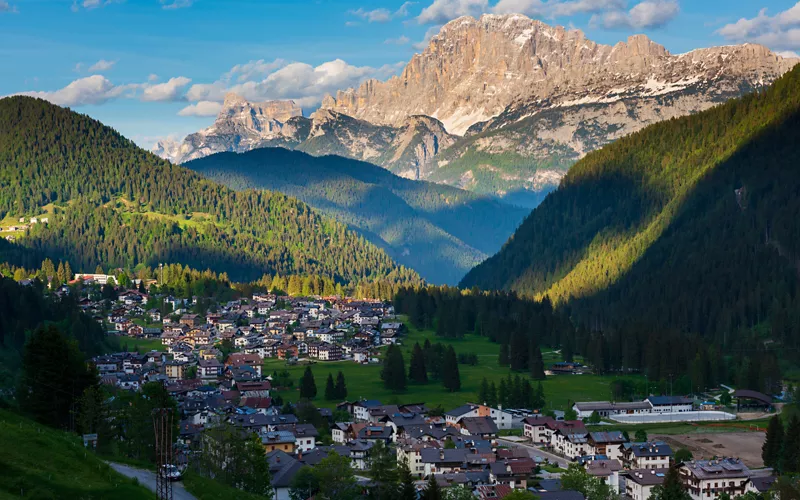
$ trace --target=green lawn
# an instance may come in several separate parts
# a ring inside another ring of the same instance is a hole
[[[192,494],[200,500],[226,500],[230,499],[253,500],[264,499],[265,497],[245,492],[225,485],[212,479],[208,479],[188,470],[184,475],[182,481],[184,486],[188,492]]]
[[[128,351],[136,350],[140,353],[145,353],[154,350],[164,352],[166,352],[166,346],[163,345],[160,338],[144,338],[140,339],[136,338],[120,337],[119,340],[121,346],[127,346]]]
[[[0,410],[0,499],[13,498],[50,498],[148,500],[155,499],[155,495],[114,471],[91,452],[84,449],[81,441],[77,436],[45,427],[5,410]]]
[[[510,368],[499,366],[497,361],[500,346],[483,337],[468,335],[463,339],[450,340],[438,338],[433,332],[417,330],[411,327],[409,333],[402,338],[405,363],[409,363],[411,350],[415,342],[423,344],[426,338],[433,343],[440,341],[446,344],[452,344],[457,353],[475,352],[479,357],[479,364],[475,366],[459,365],[463,390],[456,393],[446,392],[440,383],[431,382],[423,386],[411,385],[405,393],[395,394],[385,389],[380,378],[381,365],[359,365],[351,361],[333,362],[320,362],[313,365],[318,393],[316,404],[333,408],[338,401],[324,401],[324,387],[329,372],[335,377],[339,369],[344,373],[348,389],[348,399],[380,399],[384,404],[424,402],[431,406],[441,405],[446,411],[468,402],[475,402],[481,381],[484,377],[498,384],[500,379],[508,376]],[[635,376],[624,377],[587,375],[563,375],[549,378],[543,382],[548,408],[565,409],[569,402],[579,401],[610,400],[610,382],[620,378],[637,379]],[[288,369],[297,382],[306,366],[287,367],[284,361],[268,358],[264,364],[265,373],[270,374],[275,370]],[[560,359],[558,354],[550,351],[543,353],[546,365]],[[296,381],[295,389],[281,394],[286,399],[297,400],[298,394]]]

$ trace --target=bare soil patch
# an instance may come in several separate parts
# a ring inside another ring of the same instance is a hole
[[[719,432],[717,433],[699,433],[675,435],[652,435],[651,439],[664,441],[672,447],[674,452],[681,448],[686,448],[691,451],[695,459],[709,459],[715,457],[740,457],[748,467],[755,468],[765,467],[761,456],[761,451],[765,438],[765,432]]]

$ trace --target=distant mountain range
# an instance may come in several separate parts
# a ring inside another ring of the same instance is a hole
[[[183,165],[212,180],[237,190],[254,189],[267,189],[281,192],[304,201],[317,210],[347,224],[384,249],[399,263],[415,270],[427,281],[454,285],[473,267],[497,251],[527,214],[528,210],[507,205],[496,200],[452,187],[401,178],[376,165],[335,156],[316,157],[300,152],[277,148],[263,148],[241,154],[221,153],[188,162]]]
[[[568,304],[572,317],[592,330],[619,334],[618,338],[640,338],[657,330],[704,335],[724,350],[739,341],[740,353],[764,350],[768,341],[781,343],[785,354],[797,360],[800,343],[800,218],[800,207],[800,66],[765,90],[698,114],[652,126],[588,155],[575,165],[557,189],[527,218],[502,250],[466,275],[460,286],[513,290],[524,295],[549,296],[556,304]],[[640,345],[626,340],[623,356],[638,356]]]
[[[520,15],[485,15],[478,19],[463,17],[446,24],[423,52],[414,56],[401,74],[385,82],[370,80],[356,89],[347,89],[325,99],[321,108],[306,119],[294,103],[250,103],[237,96],[229,95],[214,125],[179,142],[163,141],[153,151],[177,164],[222,151],[242,152],[261,147],[281,146],[317,155],[335,154],[374,163],[404,177],[429,180],[487,194],[510,198],[516,203],[534,207],[546,192],[554,189],[572,164],[590,152],[655,122],[695,113],[770,84],[799,61],[782,58],[761,46],[749,44],[696,50],[676,56],[641,34],[613,46],[594,43],[580,31],[551,26]]]
[[[387,253],[341,223],[318,213],[298,199],[277,192],[249,190],[238,192],[204,178],[190,170],[162,160],[95,120],[42,100],[25,97],[0,98],[0,220],[39,214],[48,204],[53,209],[48,223],[34,225],[12,245],[0,245],[0,254],[16,265],[31,265],[26,249],[38,256],[69,261],[73,270],[93,270],[99,265],[106,269],[134,269],[140,265],[155,267],[160,263],[178,263],[196,269],[225,273],[234,281],[253,281],[270,274],[328,277],[341,285],[380,281],[393,284],[421,282],[417,273],[395,263]],[[281,112],[278,106],[267,112]],[[287,107],[285,115],[295,112]]]

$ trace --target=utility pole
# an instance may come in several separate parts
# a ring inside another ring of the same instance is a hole
[[[171,480],[169,476],[173,471],[173,446],[172,435],[173,413],[170,408],[155,408],[152,415],[154,428],[155,440],[155,449],[157,470],[156,475],[156,491],[158,500],[173,500],[173,490]]]
[[[163,263],[159,263],[160,276],[159,279],[159,286],[160,288],[163,287]]]

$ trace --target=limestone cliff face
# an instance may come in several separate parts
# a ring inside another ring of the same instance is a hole
[[[649,93],[670,93],[699,80],[712,80],[721,76],[754,86],[767,84],[791,68],[796,61],[783,59],[762,46],[750,45],[704,49],[676,56],[645,36],[637,35],[613,46],[598,44],[587,39],[581,31],[555,27],[518,15],[485,15],[478,19],[463,17],[448,23],[421,54],[415,55],[400,75],[385,82],[367,81],[357,89],[344,90],[323,102],[324,107],[375,123],[398,126],[410,115],[427,115],[440,119],[451,134],[463,135],[472,125],[492,119],[514,103],[544,101],[551,106],[604,96],[612,92],[625,92],[642,87]]]
[[[178,163],[222,151],[243,151],[266,146],[288,147],[316,155],[335,154],[378,164],[403,177],[429,180],[508,197],[518,191],[535,192],[534,203],[556,186],[570,165],[592,150],[658,121],[694,113],[766,86],[792,68],[799,60],[782,58],[762,46],[750,44],[700,49],[676,56],[642,34],[612,46],[599,44],[587,39],[581,31],[548,25],[521,15],[485,15],[479,18],[463,17],[446,24],[423,52],[414,56],[400,75],[383,82],[371,79],[356,89],[345,89],[323,99],[321,108],[307,119],[292,102],[251,103],[231,94],[212,127],[187,137],[180,145],[163,141],[154,151]]]

